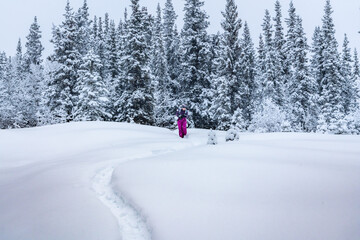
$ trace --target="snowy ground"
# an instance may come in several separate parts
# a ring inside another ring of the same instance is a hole
[[[237,239],[258,240],[269,239],[304,240],[320,239],[333,240],[360,240],[360,137],[287,133],[265,134],[242,134],[239,142],[225,143],[224,133],[218,132],[219,146],[206,146],[207,131],[191,129],[189,139],[180,139],[175,132],[159,128],[126,124],[97,122],[93,123],[75,123],[30,129],[0,130],[0,240],[70,240],[74,239],[129,240],[151,239],[156,240],[188,240]]]

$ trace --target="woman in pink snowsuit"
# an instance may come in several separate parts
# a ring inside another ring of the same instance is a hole
[[[178,118],[177,122],[178,124],[179,131],[179,135],[182,139],[187,134],[187,130],[186,127],[187,123],[188,111],[187,111],[185,106],[182,106],[182,108],[177,110],[176,115]]]

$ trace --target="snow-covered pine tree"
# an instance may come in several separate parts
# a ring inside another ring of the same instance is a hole
[[[264,88],[263,83],[263,77],[265,74],[266,69],[265,62],[265,51],[264,40],[262,34],[260,34],[259,39],[259,44],[257,48],[257,57],[255,58],[256,64],[255,85],[255,89],[253,101],[254,102],[254,106],[259,106],[262,102],[264,98],[263,91]],[[253,108],[254,112],[255,108]]]
[[[12,89],[11,93],[12,103],[15,109],[14,122],[14,126],[18,128],[26,127],[31,125],[31,127],[35,125],[36,120],[34,120],[35,114],[33,111],[34,109],[29,106],[33,106],[31,97],[29,94],[28,90],[32,88],[26,80],[25,58],[22,52],[22,46],[21,39],[19,39],[16,50],[16,55],[11,62],[12,72],[10,75],[11,77],[10,81],[12,85]]]
[[[208,62],[209,51],[208,36],[206,30],[209,24],[207,15],[204,10],[201,9],[205,2],[201,0],[186,0],[184,10],[185,14],[184,19],[184,25],[181,34],[181,41],[182,71],[179,80],[181,87],[181,93],[179,96],[181,103],[186,105],[193,112],[192,116],[195,127],[206,128],[210,127],[210,122],[209,109],[212,101],[211,97],[212,95],[211,86],[208,74],[207,62]]]
[[[5,66],[5,70],[3,74],[3,83],[6,90],[4,95],[9,99],[5,99],[6,105],[8,110],[12,110],[6,113],[7,123],[7,127],[12,128],[12,127],[19,128],[25,127],[29,126],[27,118],[30,112],[27,108],[28,100],[27,90],[25,78],[26,74],[23,54],[22,49],[21,39],[19,39],[16,50],[16,56],[12,58],[10,56],[8,59]]]
[[[39,116],[39,106],[41,101],[42,101],[41,97],[42,95],[40,86],[43,84],[44,79],[42,61],[42,52],[44,49],[41,42],[41,34],[40,27],[38,24],[37,19],[35,16],[34,21],[30,27],[29,33],[27,37],[26,48],[26,52],[24,56],[25,72],[25,90],[28,97],[27,103],[27,107],[29,114],[29,125],[33,126],[37,125],[37,119]]]
[[[355,110],[356,106],[356,87],[355,78],[352,71],[353,59],[351,55],[351,50],[349,47],[349,41],[347,35],[345,34],[342,48],[341,61],[341,73],[344,80],[343,92],[344,110],[346,115]]]
[[[11,100],[11,90],[12,90],[10,82],[11,78],[9,76],[10,65],[6,56],[5,52],[0,52],[0,128],[3,129],[7,128],[12,127],[13,123],[14,114],[15,110]]]
[[[322,62],[323,60],[321,47],[322,43],[321,33],[321,29],[320,27],[316,27],[314,31],[312,39],[311,54],[312,54],[311,59],[311,74],[314,79],[315,79],[317,86],[317,91],[318,95],[320,95],[322,91],[322,87],[321,82],[323,70]]]
[[[292,1],[290,1],[288,13],[288,17],[285,20],[287,26],[287,30],[285,38],[286,38],[284,46],[284,50],[286,55],[286,59],[285,66],[288,71],[290,71],[291,66],[293,62],[294,55],[293,50],[295,49],[296,45],[296,37],[295,28],[297,19],[296,10]]]
[[[90,52],[84,57],[82,61],[82,65],[80,66],[78,83],[76,91],[79,93],[79,100],[74,112],[74,120],[79,121],[100,121],[108,119],[112,116],[108,111],[107,105],[109,104],[109,99],[108,97],[109,93],[106,87],[105,81],[100,77],[101,62],[98,56],[94,54],[91,49]]]
[[[222,14],[224,18],[221,23],[221,25],[224,31],[223,33],[221,45],[221,51],[219,54],[218,74],[216,82],[216,94],[212,108],[218,124],[217,128],[221,130],[229,130],[232,116],[237,108],[242,107],[241,102],[243,96],[248,90],[241,81],[240,76],[237,72],[240,64],[240,50],[239,31],[242,25],[238,15],[237,7],[234,0],[227,0],[226,3],[225,10]]]
[[[119,62],[118,55],[117,37],[117,33],[115,23],[112,19],[110,22],[108,33],[106,36],[105,43],[105,55],[107,59],[106,63],[107,63],[105,75],[108,78],[113,78],[111,79],[117,78],[119,74],[118,63]]]
[[[65,122],[66,118],[60,119],[51,112],[51,107],[49,104],[51,96],[53,96],[53,88],[49,87],[54,78],[54,75],[61,66],[58,62],[46,59],[44,63],[42,73],[38,73],[43,75],[43,79],[40,83],[39,89],[40,95],[40,102],[38,107],[37,118],[38,122],[37,125],[42,126],[51,124],[55,124],[61,122]],[[37,75],[36,71],[34,71],[34,75]]]
[[[345,111],[343,97],[343,92],[344,80],[341,74],[340,57],[338,51],[338,44],[335,37],[335,29],[332,15],[333,11],[329,0],[327,0],[324,11],[324,15],[322,19],[321,38],[321,47],[320,45],[322,60],[321,64],[322,72],[320,78],[321,87],[320,102],[321,113],[326,125],[327,131],[333,133],[343,133],[343,124],[342,122],[345,116]],[[324,127],[320,126],[318,127],[322,128]]]
[[[217,80],[221,81],[220,78],[219,70],[223,70],[220,67],[221,60],[219,56],[222,51],[223,47],[222,46],[223,36],[219,31],[215,34],[211,34],[208,36],[209,46],[207,60],[207,67],[208,75],[210,80],[210,88],[208,92],[209,93],[208,97],[213,101],[211,105],[208,110],[209,115],[208,124],[209,128],[214,129],[218,128],[220,123],[218,121],[216,113],[219,110],[214,106],[216,101],[216,93],[218,89],[219,83]],[[229,123],[224,123],[227,124]]]
[[[108,32],[104,40],[104,56],[105,60],[102,61],[102,66],[100,66],[104,76],[104,80],[109,91],[109,98],[110,100],[108,104],[108,112],[115,114],[116,110],[114,107],[114,103],[115,103],[118,96],[116,93],[116,88],[119,83],[119,79],[120,71],[119,66],[120,58],[119,46],[118,31],[113,20],[110,21]],[[104,67],[103,64],[108,64]],[[113,118],[109,119],[104,120],[112,120]]]
[[[241,102],[242,120],[246,122],[242,123],[237,123],[247,128],[251,120],[254,108],[254,104],[256,92],[256,85],[255,81],[256,73],[256,58],[254,46],[250,33],[250,30],[246,21],[244,25],[244,29],[240,43],[240,47],[241,51],[240,60],[239,67],[238,65],[241,81]]]
[[[25,58],[25,62],[27,70],[30,68],[30,64],[39,65],[42,63],[42,52],[44,49],[41,42],[41,37],[42,37],[39,24],[38,23],[36,15],[34,18],[34,22],[32,23],[30,27],[30,31],[27,37],[27,41],[25,45],[26,49]]]
[[[91,21],[89,15],[89,8],[87,2],[87,0],[84,0],[82,7],[78,9],[78,11],[75,16],[76,21],[78,25],[78,35],[77,46],[79,53],[83,56],[84,56],[89,52],[91,48],[91,43]]]
[[[101,17],[98,18],[97,30],[97,34],[95,35],[94,36],[95,41],[94,48],[95,54],[99,56],[100,59],[102,64],[100,72],[100,74],[103,79],[106,78],[106,66],[108,66],[107,62],[106,51],[105,34],[103,28],[103,22]]]
[[[59,119],[59,121],[71,121],[73,118],[72,114],[77,102],[77,93],[75,92],[75,88],[78,78],[78,71],[81,60],[81,55],[78,50],[78,25],[75,18],[75,15],[68,0],[65,9],[64,20],[61,25],[53,28],[53,36],[51,41],[54,45],[54,52],[50,59],[54,62],[56,62],[60,65],[52,75],[53,77],[49,83],[50,92],[48,104],[54,117]]]
[[[148,51],[150,55],[151,50],[153,35],[153,26],[155,21],[154,17],[150,14],[149,15],[147,7],[143,7],[141,9],[141,13],[143,17],[143,27],[145,34],[144,33],[147,45],[148,43]]]
[[[179,37],[176,28],[175,24],[177,17],[176,13],[174,9],[172,0],[166,0],[164,9],[163,10],[163,30],[164,46],[167,64],[168,64],[168,74],[173,82],[172,83],[172,95],[178,93],[179,87],[177,83],[177,79],[180,73],[179,68],[180,63],[179,48]]]
[[[286,84],[289,77],[289,68],[287,59],[286,48],[286,40],[284,36],[284,29],[282,25],[282,16],[281,5],[279,0],[277,0],[275,4],[275,17],[273,18],[274,22],[274,36],[273,38],[274,50],[276,61],[276,66],[275,64],[277,75],[278,81],[280,85],[280,88],[283,94],[282,99],[283,97],[282,104],[286,108],[287,94],[287,89]]]
[[[355,134],[360,134],[360,68],[359,63],[358,54],[356,49],[354,49],[352,69],[352,77],[355,85],[354,88],[354,99],[355,105],[354,109],[351,109],[351,112],[346,116],[346,120],[348,125],[348,133]]]
[[[117,119],[119,121],[133,122],[141,124],[154,125],[154,102],[151,73],[149,63],[150,65],[150,48],[148,43],[149,31],[148,27],[152,24],[149,23],[149,17],[144,9],[140,9],[139,0],[131,0],[132,13],[128,23],[127,46],[125,52],[123,68],[124,83],[125,88],[121,97],[116,104],[118,107],[117,112],[119,112]]]
[[[262,25],[263,29],[264,41],[264,64],[265,70],[262,74],[261,79],[262,77],[262,93],[264,97],[272,99],[272,101],[280,107],[282,107],[284,98],[283,95],[283,87],[280,76],[282,76],[276,71],[280,68],[276,65],[278,65],[278,61],[276,51],[274,46],[273,31],[273,27],[271,23],[271,18],[270,14],[268,10],[266,10],[265,13],[264,21]]]
[[[127,15],[127,9],[125,8],[124,16],[124,20],[120,20],[117,31],[118,63],[119,76],[115,80],[113,86],[109,87],[110,91],[110,99],[112,103],[111,106],[113,108],[112,112],[114,121],[122,121],[123,117],[122,116],[123,112],[122,109],[124,105],[121,99],[122,94],[123,95],[126,85],[127,84],[125,80],[127,76],[127,68],[126,64],[127,52],[128,40],[127,42],[129,32],[128,29],[129,21]]]
[[[215,33],[217,34],[210,34],[209,37],[209,52],[207,64],[208,72],[210,79],[211,79],[217,78],[215,77],[219,75],[219,69],[221,69],[219,66],[220,61],[219,57],[221,52],[222,52],[222,47],[223,35],[219,32]],[[210,84],[214,85],[213,80],[212,80]],[[214,88],[217,86],[211,86]]]
[[[292,56],[293,61],[291,67],[290,78],[288,82],[289,100],[289,109],[291,125],[291,129],[298,131],[312,131],[316,130],[317,122],[317,88],[315,80],[310,73],[307,55],[308,46],[307,41],[302,24],[302,19],[297,15],[293,33],[294,39],[296,44],[294,49],[292,51]]]
[[[360,107],[360,65],[358,55],[357,49],[354,49],[354,53],[353,70],[353,76],[355,80],[356,90],[356,97],[358,104],[359,109]]]
[[[231,109],[230,88],[228,79],[224,76],[219,75],[215,81],[216,85],[216,93],[213,102],[213,104],[209,110],[212,114],[216,124],[217,124],[217,129],[222,130],[227,130],[229,129],[231,125],[231,120],[232,118]]]
[[[104,20],[104,36],[106,37],[108,35],[110,28],[110,21],[109,14],[107,13],[105,13]]]
[[[92,28],[91,35],[90,40],[91,38],[90,43],[91,49],[94,49],[92,50],[97,51],[97,42],[96,42],[98,35],[98,20],[97,16],[94,16],[94,19],[92,23]]]
[[[156,17],[153,28],[153,41],[152,39],[153,46],[151,60],[151,70],[154,77],[153,83],[155,90],[155,105],[154,112],[156,124],[157,126],[166,127],[172,127],[174,123],[173,113],[176,108],[175,102],[173,97],[171,93],[171,80],[168,74],[169,74],[164,45],[163,32],[163,26],[162,22],[161,9],[159,4],[158,4]]]

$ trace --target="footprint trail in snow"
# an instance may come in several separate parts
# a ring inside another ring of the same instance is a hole
[[[94,177],[93,182],[93,189],[96,193],[103,204],[109,208],[112,213],[116,218],[120,229],[121,239],[124,240],[151,240],[151,235],[150,230],[146,223],[145,219],[125,200],[120,196],[116,195],[111,187],[111,180],[113,173],[114,169],[112,166],[101,171]]]

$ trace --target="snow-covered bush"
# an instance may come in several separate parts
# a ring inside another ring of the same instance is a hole
[[[346,120],[348,127],[349,134],[360,134],[360,109],[357,109],[356,111],[350,114],[346,117]]]
[[[260,105],[255,113],[254,112],[253,118],[249,127],[249,130],[255,132],[279,132],[281,131],[285,121],[285,116],[284,112],[280,110],[280,108],[269,99],[265,99],[261,107]]]
[[[215,133],[212,129],[208,134],[208,140],[207,144],[210,145],[216,145],[218,143],[217,140],[216,131]]]
[[[342,119],[332,119],[328,127],[328,132],[334,134],[348,134],[349,132],[348,126],[347,122],[345,118],[340,118]]]
[[[233,128],[230,128],[226,133],[226,134],[225,138],[226,142],[231,141],[239,140],[239,134],[237,130]]]
[[[234,113],[231,119],[231,127],[240,132],[246,131],[246,129],[248,125],[248,121],[245,121],[243,117],[243,112],[239,107]]]
[[[331,119],[329,123],[326,122],[324,117],[320,115],[320,118],[318,122],[317,132],[321,133],[338,134],[360,134],[360,110],[358,110],[346,116],[343,115],[345,114],[335,113],[335,117]]]
[[[291,126],[291,122],[287,120],[286,120],[282,122],[281,128],[282,132],[289,132],[293,131],[293,128]]]

